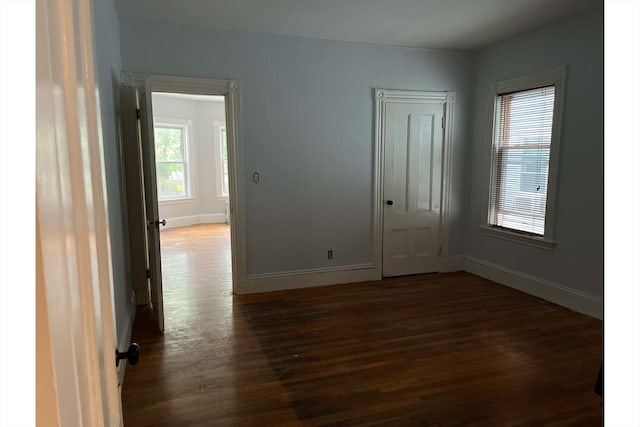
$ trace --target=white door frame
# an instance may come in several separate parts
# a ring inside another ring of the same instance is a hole
[[[383,222],[384,216],[383,203],[385,152],[385,144],[384,137],[385,133],[384,122],[387,104],[392,103],[440,103],[445,106],[444,113],[445,124],[444,129],[444,135],[442,191],[442,208],[440,232],[440,242],[442,246],[442,255],[440,271],[445,272],[448,259],[450,201],[451,185],[451,165],[453,134],[453,111],[456,97],[455,92],[437,92],[394,90],[376,88],[374,92],[376,102],[375,115],[374,200],[374,266],[376,274],[381,280],[382,276],[383,254]]]
[[[180,93],[184,94],[225,96],[225,103],[227,139],[229,183],[229,200],[232,270],[232,288],[235,295],[238,288],[238,283],[246,280],[246,252],[244,203],[245,197],[242,135],[241,130],[241,85],[239,80],[210,79],[160,75],[145,75],[124,72],[122,76],[122,85],[134,85],[144,88],[146,95],[147,111],[151,112],[152,92]],[[148,136],[153,137],[153,120],[148,118]]]

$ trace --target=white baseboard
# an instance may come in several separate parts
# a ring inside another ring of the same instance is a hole
[[[227,222],[227,218],[225,213],[216,213],[214,214],[204,214],[200,215],[201,222],[199,223],[225,223]]]
[[[454,255],[449,257],[447,261],[443,262],[441,270],[442,273],[451,272],[464,271],[465,265],[465,256],[461,255]]]
[[[603,300],[595,296],[552,282],[536,277],[509,269],[477,258],[466,256],[464,260],[464,270],[468,272],[554,303],[570,309],[603,320]]]
[[[204,214],[170,218],[166,218],[166,226],[162,226],[161,229],[165,229],[188,226],[193,225],[199,224],[216,223],[226,223],[226,215],[223,213],[217,213],[215,214]]]
[[[380,280],[379,273],[374,269],[372,264],[343,266],[335,268],[323,268],[284,272],[254,275],[250,275],[246,280],[238,282],[235,289],[235,294],[241,294],[258,293],[311,287],[329,285],[367,281]]]
[[[127,323],[127,327],[123,331],[117,342],[118,347],[118,351],[127,351],[131,341],[133,326],[135,318],[135,314],[136,306],[134,305],[131,312],[128,317],[129,317],[129,321]],[[127,359],[120,360],[117,368],[118,378],[118,387],[120,392],[122,391],[122,387],[124,379],[125,372],[127,364]],[[115,360],[115,353],[114,358]]]
[[[465,271],[573,310],[599,319],[603,318],[603,302],[601,298],[552,282],[540,278],[516,271],[473,257],[458,255],[449,257],[442,267],[442,272]],[[357,282],[380,280],[379,274],[371,264],[345,266],[334,268],[324,268],[251,275],[246,280],[237,282],[235,292],[239,294],[258,293]]]

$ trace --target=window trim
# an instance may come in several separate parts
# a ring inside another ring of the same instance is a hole
[[[222,161],[223,161],[222,154],[222,142],[221,138],[222,134],[222,130],[227,128],[225,121],[215,120],[214,123],[214,145],[215,151],[216,173],[216,196],[218,200],[229,200],[229,191],[224,194],[223,187],[224,171]],[[229,157],[227,152],[227,175],[229,176]]]
[[[185,196],[162,199],[158,193],[158,204],[165,204],[181,203],[195,201],[197,198],[196,164],[194,160],[196,157],[195,149],[196,145],[193,140],[193,121],[188,119],[181,119],[169,117],[154,117],[153,122],[154,133],[156,127],[182,128],[184,139],[183,156],[186,170],[185,173],[185,182],[186,192]]]
[[[555,222],[559,157],[566,73],[566,65],[545,71],[491,83],[489,100],[487,128],[488,162],[489,178],[481,229],[486,235],[550,250],[555,246]],[[496,177],[495,148],[495,129],[497,124],[495,118],[496,103],[499,96],[507,93],[527,90],[550,85],[554,85],[554,106],[549,165],[546,203],[544,236],[538,236],[504,228],[493,226],[489,223],[489,219],[492,207],[492,192]]]

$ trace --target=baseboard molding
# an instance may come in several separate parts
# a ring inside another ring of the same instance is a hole
[[[573,310],[603,320],[603,300],[597,297],[565,286],[507,268],[473,257],[459,255],[450,257],[442,266],[442,272],[465,271]],[[245,280],[237,283],[235,291],[238,294],[258,293],[357,282],[380,280],[379,274],[371,264],[364,264],[331,268],[325,268],[252,275]]]
[[[235,294],[240,294],[259,293],[302,288],[376,280],[380,280],[379,273],[374,269],[372,264],[356,265],[344,266],[336,268],[324,268],[294,271],[254,275],[249,276],[246,280],[237,282],[235,289]]]
[[[166,218],[166,226],[162,226],[161,229],[165,229],[188,226],[193,225],[199,224],[214,223],[226,223],[226,215],[223,213],[217,213],[215,214],[204,214],[170,218]]]
[[[442,265],[441,272],[445,273],[447,272],[451,272],[464,271],[465,265],[465,256],[461,255],[455,255],[449,257],[447,261],[443,262]]]
[[[127,326],[123,331],[117,342],[118,351],[126,351],[131,341],[133,326],[135,318],[135,314],[136,306],[134,305],[131,312],[129,314],[129,321],[127,322]],[[122,387],[124,380],[125,372],[127,364],[127,360],[123,358],[120,362],[117,368],[118,383],[118,387],[120,392],[122,391]]]
[[[468,272],[554,303],[570,309],[603,320],[603,300],[595,296],[552,282],[533,276],[506,268],[477,258],[466,256],[464,260],[464,270]]]
[[[297,270],[293,270],[269,273],[248,275],[248,279],[281,278],[287,276],[309,275],[313,274],[354,270],[373,269],[373,263],[365,263],[363,264],[357,264],[334,267],[327,267]]]

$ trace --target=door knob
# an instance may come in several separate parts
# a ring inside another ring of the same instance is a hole
[[[387,199],[386,204],[390,206],[393,205],[394,202],[392,200],[388,200]]]
[[[154,226],[157,228],[159,228],[160,223],[161,224],[164,226],[166,226],[166,221],[164,218],[162,221],[158,220],[153,221],[153,220],[148,221],[148,222],[150,226]]]
[[[120,352],[116,350],[116,366],[118,366],[121,359],[127,359],[128,363],[134,366],[138,362],[140,355],[140,346],[136,343],[132,343],[126,352]]]

